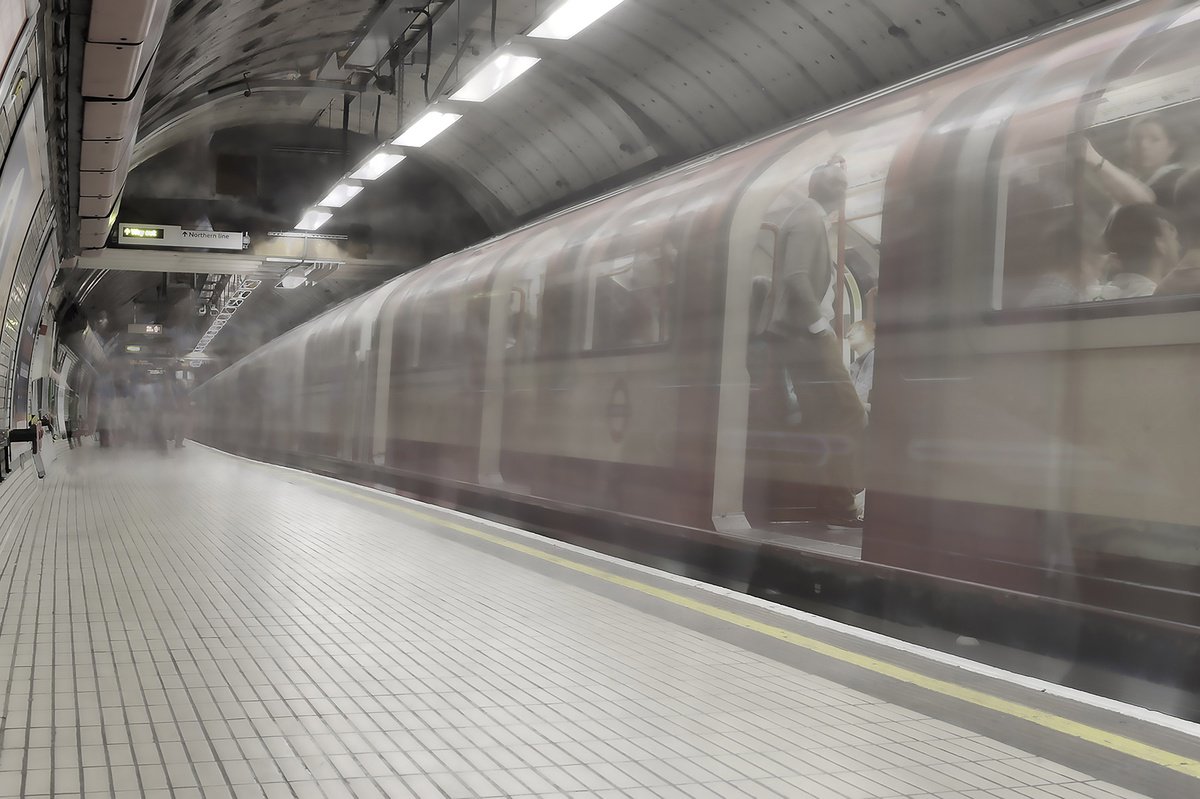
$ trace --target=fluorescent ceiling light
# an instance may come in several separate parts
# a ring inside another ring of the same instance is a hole
[[[360,180],[373,181],[381,177],[404,160],[405,155],[383,152],[379,152],[374,155],[356,171],[351,174],[351,178]]]
[[[529,34],[530,37],[566,40],[571,38],[600,18],[613,8],[620,4],[623,0],[567,0]]]
[[[511,53],[500,53],[485,64],[456,92],[451,96],[453,100],[472,102],[484,102],[535,65],[540,59],[536,57],[515,55]]]
[[[344,182],[338,182],[333,188],[318,205],[326,207],[340,208],[345,205],[362,191],[364,187],[348,184]]]
[[[431,141],[460,119],[461,115],[447,112],[429,111],[421,117],[409,128],[393,141],[393,144],[402,146],[421,147]]]
[[[286,274],[281,279],[278,287],[282,289],[293,289],[301,287],[305,285],[307,281],[307,276],[302,273]]]
[[[314,231],[319,229],[332,218],[332,213],[315,209],[310,209],[305,214],[301,221],[296,225],[296,230],[301,230]]]
[[[299,263],[284,272],[277,287],[283,289],[294,289],[304,286],[308,281],[308,277],[314,269],[314,266]]]

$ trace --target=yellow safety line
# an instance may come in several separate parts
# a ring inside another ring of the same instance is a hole
[[[729,610],[547,552],[537,548],[407,507],[399,500],[387,500],[306,477],[305,480],[337,492],[401,512],[413,518],[461,533],[610,583],[808,650],[827,657],[933,692],[954,698],[1046,728],[1200,780],[1200,761],[1117,734],[977,690],[939,679],[769,624]]]

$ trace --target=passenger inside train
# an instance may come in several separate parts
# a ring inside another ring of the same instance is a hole
[[[847,334],[847,340],[854,355],[854,359],[850,367],[850,372],[856,392],[868,416],[870,412],[870,396],[873,383],[875,351],[875,322],[867,320],[861,320],[852,325]]]
[[[1128,146],[1131,166],[1137,176],[1150,188],[1159,206],[1170,207],[1174,202],[1174,188],[1185,167],[1179,162],[1189,144],[1163,114],[1149,114],[1134,121],[1130,128]]]
[[[1108,252],[1101,244],[1099,237],[1094,235],[1080,236],[1076,226],[1065,222],[1052,228],[1043,239],[1042,248],[1047,264],[1053,265],[1036,278],[1031,289],[1022,303],[1023,307],[1067,305],[1100,299],[1108,273]]]
[[[1153,296],[1164,278],[1174,270],[1179,263],[1181,253],[1178,233],[1165,210],[1157,205],[1145,203],[1123,206],[1115,210],[1104,233],[1105,241],[1116,262],[1115,272],[1101,293],[1100,299],[1122,299]]]
[[[1178,266],[1158,286],[1155,296],[1180,295],[1200,293],[1200,168],[1192,168],[1181,176],[1175,188],[1175,218],[1180,231],[1184,253]]]
[[[1179,266],[1196,220],[1195,207],[1200,179],[1182,180],[1192,173],[1174,162],[1161,165],[1148,185],[1115,167],[1109,168],[1107,160],[1092,161],[1094,150],[1089,146],[1085,161],[1100,178],[1109,200],[1125,198],[1131,201],[1112,206],[1101,233],[1092,232],[1096,215],[1083,208],[1074,214],[1077,220],[1057,224],[1042,235],[1045,270],[1034,278],[1021,307],[1068,305],[1087,302],[1192,293],[1200,284],[1187,280],[1189,272],[1167,278]],[[1156,127],[1156,121],[1142,127]]]
[[[822,476],[816,486],[816,513],[821,520],[834,525],[856,526],[861,523],[854,499],[863,482],[856,466],[865,424],[865,410],[848,373],[843,355],[843,344],[835,330],[835,298],[838,294],[836,260],[830,241],[834,228],[845,201],[848,182],[844,160],[836,157],[813,171],[808,180],[808,197],[801,200],[780,225],[781,273],[767,330],[771,361],[778,365],[778,378],[784,382],[787,402],[785,426],[827,444],[820,460]]]
[[[1114,201],[1125,204],[1152,202],[1168,207],[1173,205],[1175,184],[1186,169],[1178,160],[1184,152],[1183,138],[1168,121],[1166,116],[1159,114],[1149,114],[1134,121],[1130,126],[1125,147],[1125,168],[1101,154],[1090,141],[1084,139],[1083,160],[1103,189]]]
[[[1195,166],[1200,155],[1200,114],[1190,70],[1180,68],[1179,57],[1189,26],[1182,21],[1140,39],[1115,59],[1099,51],[1075,57],[1080,65],[1094,58],[1097,70],[1074,113],[1065,153],[1051,139],[1010,132],[1015,157],[1038,165],[1013,177],[1009,199],[1009,248],[1022,254],[1006,259],[1006,305],[1044,307],[1189,294],[1200,289],[1194,267],[1182,261],[1194,242],[1200,186]],[[1028,131],[1040,126],[1048,133],[1050,116],[1058,111],[1056,95],[1047,94],[1042,103],[1041,120],[1022,123]],[[1022,263],[1030,253],[1019,239],[1029,236],[1041,242],[1045,257],[1036,259],[1043,265],[1027,271]],[[1022,295],[1015,292],[1020,282],[1026,285]]]

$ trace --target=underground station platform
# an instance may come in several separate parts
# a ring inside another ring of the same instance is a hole
[[[51,451],[44,481],[23,466],[0,487],[0,685],[0,797],[327,797],[422,797],[828,798],[1115,799],[1200,796],[1200,737],[1188,722],[1047,685],[453,511],[191,445],[168,455],[93,448]]]

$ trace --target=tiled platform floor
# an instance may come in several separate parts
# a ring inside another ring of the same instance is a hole
[[[307,479],[194,447],[165,459],[89,449],[64,456],[0,522],[0,681],[3,685],[0,797],[435,797],[711,797],[926,797],[1104,799],[1136,796],[1038,757],[808,674],[411,525],[353,498],[318,496]]]

